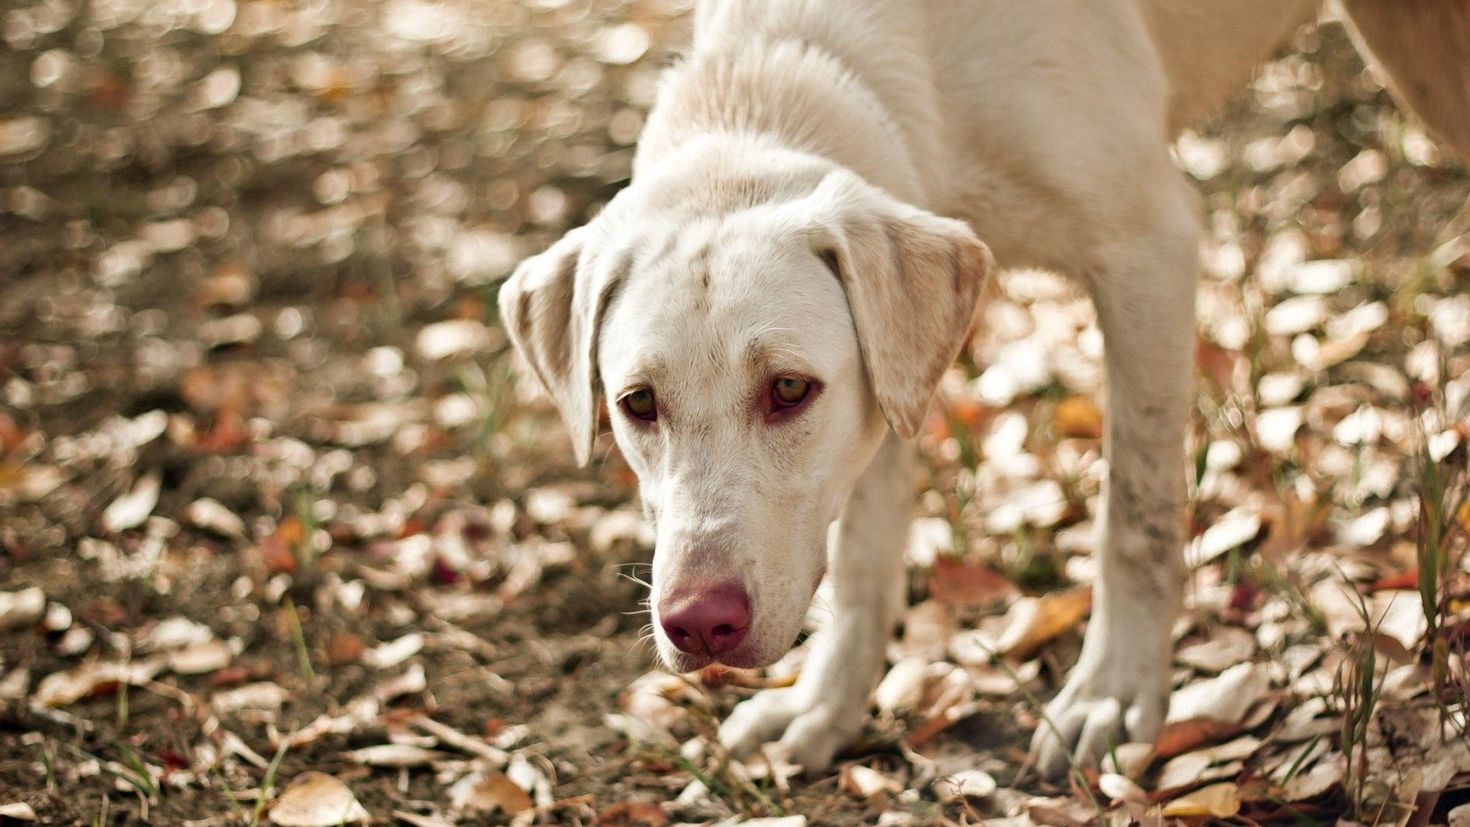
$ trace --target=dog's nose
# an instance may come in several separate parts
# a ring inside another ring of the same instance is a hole
[[[671,642],[680,650],[687,653],[715,656],[731,651],[743,641],[751,621],[750,599],[743,587],[733,583],[724,583],[709,588],[677,593],[665,602],[660,612],[661,625]]]

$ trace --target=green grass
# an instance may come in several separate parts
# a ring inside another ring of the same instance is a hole
[[[304,679],[311,683],[315,683],[317,675],[313,666],[310,653],[300,621],[300,616],[293,600],[288,595],[283,602],[283,606],[296,657],[298,669]]]

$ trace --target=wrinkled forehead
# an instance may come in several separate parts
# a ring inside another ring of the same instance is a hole
[[[855,335],[843,292],[835,277],[791,234],[757,220],[714,219],[646,229],[630,269],[604,319],[599,344],[599,365],[610,392],[616,393],[621,385],[711,382],[734,378],[742,384],[762,372],[800,372],[820,377],[840,371],[855,350]]]

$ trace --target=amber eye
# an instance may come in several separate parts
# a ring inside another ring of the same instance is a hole
[[[622,396],[619,402],[626,413],[632,418],[644,421],[654,421],[657,417],[657,412],[654,394],[650,388],[640,388]]]
[[[809,394],[811,390],[811,382],[799,377],[786,376],[775,379],[772,385],[772,397],[776,407],[789,407],[801,403]]]

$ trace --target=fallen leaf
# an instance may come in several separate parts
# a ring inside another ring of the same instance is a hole
[[[1185,548],[1185,562],[1192,569],[1210,562],[1224,554],[1253,540],[1260,534],[1262,523],[1259,513],[1245,506],[1240,506],[1223,515]]]
[[[993,794],[997,788],[996,780],[986,772],[976,769],[962,771],[938,778],[933,783],[932,787],[936,795],[943,803],[954,803],[966,798],[986,798]]]
[[[1078,395],[1068,397],[1059,402],[1054,413],[1054,428],[1058,437],[1101,439],[1103,432],[1103,414],[1091,397]]]
[[[1232,666],[1250,660],[1257,648],[1255,636],[1244,629],[1236,627],[1222,627],[1217,629],[1208,640],[1199,641],[1179,648],[1174,657],[1177,661],[1202,672],[1219,673]]]
[[[41,620],[45,613],[47,602],[45,593],[41,588],[32,586],[15,592],[0,592],[0,629],[16,629],[34,625]]]
[[[195,644],[170,652],[166,656],[166,665],[170,671],[184,675],[190,675],[216,671],[224,668],[230,664],[236,653],[230,645],[222,641],[214,640]]]
[[[393,817],[414,827],[455,827],[455,822],[439,818],[417,814],[404,810],[392,810]]]
[[[37,817],[35,811],[29,804],[22,802],[0,804],[0,818],[5,818],[24,821],[36,821]]]
[[[272,806],[270,812],[270,821],[282,827],[329,827],[342,824],[368,822],[371,817],[357,800],[345,783],[334,777],[321,772],[307,771],[295,777]]]
[[[244,535],[245,527],[244,521],[239,516],[222,504],[210,498],[200,498],[185,508],[184,519],[196,527],[227,538],[239,538]]]
[[[1109,800],[1143,804],[1148,801],[1147,795],[1141,787],[1132,780],[1121,774],[1115,773],[1104,773],[1098,777],[1097,787]]]
[[[1346,761],[1339,752],[1321,757],[1307,769],[1298,771],[1283,786],[1281,796],[1286,802],[1298,802],[1314,798],[1327,792],[1343,781],[1346,771]]]
[[[1166,724],[1157,739],[1156,752],[1159,757],[1168,758],[1192,752],[1201,746],[1235,734],[1240,728],[1237,723],[1207,718],[1192,718]]]
[[[422,650],[425,642],[424,636],[420,633],[410,633],[397,639],[363,651],[361,659],[362,663],[373,668],[386,669],[402,663]]]
[[[1017,587],[1002,575],[982,564],[968,562],[944,555],[936,556],[928,580],[930,595],[938,602],[960,607],[981,607],[994,604],[1014,596],[1017,592]]]
[[[272,711],[279,710],[290,695],[286,689],[272,682],[257,682],[216,693],[211,699],[211,706],[217,711],[223,713],[238,711],[244,709]]]
[[[328,642],[328,661],[334,665],[343,665],[359,662],[363,656],[365,649],[365,644],[360,636],[347,632],[341,632],[333,635]]]
[[[851,764],[844,767],[839,776],[839,789],[858,799],[880,808],[885,804],[889,795],[898,792],[903,788],[897,781],[872,768],[857,764]]]
[[[997,653],[1023,658],[1057,636],[1076,627],[1091,608],[1092,590],[1084,587],[1062,592],[1053,592],[1038,598],[1020,598],[1006,614],[1004,630],[996,642]]]
[[[922,699],[930,659],[922,656],[909,656],[899,660],[885,675],[874,692],[874,701],[880,711],[889,713],[910,711],[916,708]]]
[[[448,757],[448,753],[408,744],[383,744],[342,752],[340,756],[349,761],[370,766],[393,767],[407,767],[422,766]]]
[[[1200,817],[1227,818],[1235,816],[1240,811],[1241,801],[1237,784],[1225,782],[1205,787],[1166,803],[1162,810],[1162,816],[1179,818]]]
[[[139,685],[146,683],[159,673],[164,665],[160,658],[124,662],[110,661],[89,661],[72,669],[50,674],[40,680],[32,697],[32,701],[44,707],[58,707],[67,706],[93,694],[122,684]]]
[[[1167,722],[1172,723],[1197,719],[1209,719],[1232,724],[1239,723],[1253,704],[1264,696],[1270,685],[1269,669],[1263,664],[1244,663],[1226,670],[1217,677],[1189,684],[1173,692]]]
[[[956,622],[953,608],[934,600],[928,600],[909,608],[904,621],[904,631],[898,650],[905,657],[911,656],[926,657],[932,660],[941,657],[949,640],[955,631]]]
[[[150,516],[158,501],[161,488],[161,477],[156,471],[145,475],[136,482],[131,490],[114,500],[104,511],[101,517],[102,528],[110,534],[130,529],[142,524]]]
[[[430,324],[421,329],[416,340],[416,349],[420,357],[428,361],[436,361],[475,353],[488,345],[492,339],[491,331],[480,321],[469,319],[455,319]]]
[[[529,793],[500,771],[487,767],[483,767],[453,784],[448,792],[452,808],[457,812],[472,813],[480,812],[489,813],[500,811],[513,815],[532,809],[534,805]]]
[[[658,804],[650,802],[621,802],[606,807],[598,812],[595,823],[598,827],[662,827],[670,822],[668,814]]]
[[[1288,452],[1294,447],[1296,434],[1304,420],[1303,409],[1299,406],[1274,408],[1263,411],[1256,417],[1255,426],[1257,440],[1261,447],[1273,453],[1284,454]]]
[[[1288,298],[1275,305],[1267,312],[1263,321],[1263,327],[1267,333],[1275,335],[1294,335],[1313,329],[1327,319],[1329,310],[1326,301],[1320,296],[1311,295]]]

